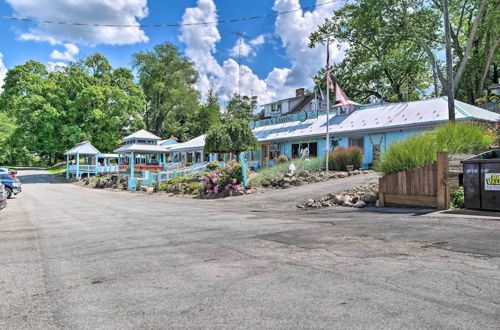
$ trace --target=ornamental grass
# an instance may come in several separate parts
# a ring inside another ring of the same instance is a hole
[[[436,160],[438,151],[444,151],[452,153],[476,153],[478,149],[487,148],[491,146],[496,142],[498,137],[494,131],[483,125],[471,123],[452,123],[440,126],[434,130],[426,133],[413,135],[404,140],[391,144],[387,151],[383,152],[381,156],[381,161],[375,168],[386,175],[403,171],[430,163]]]

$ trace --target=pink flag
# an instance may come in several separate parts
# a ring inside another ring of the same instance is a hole
[[[348,103],[348,99],[346,95],[337,83],[335,93],[336,91],[336,101],[342,104],[342,106],[344,106],[348,107],[351,105]]]

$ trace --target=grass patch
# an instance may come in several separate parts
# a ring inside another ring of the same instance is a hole
[[[59,174],[64,173],[66,172],[66,168],[52,169],[54,168],[48,168],[45,170],[52,174]]]
[[[455,123],[440,126],[433,131],[426,133],[414,135],[404,140],[392,144],[386,152],[382,153],[380,162],[377,166],[377,170],[386,175],[403,171],[430,163],[436,160],[438,150],[453,153],[475,153],[478,149],[491,147],[497,139],[496,134],[485,126],[468,123]]]

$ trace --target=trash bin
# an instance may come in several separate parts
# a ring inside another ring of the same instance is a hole
[[[500,211],[500,150],[491,150],[463,161],[463,180],[465,199],[465,208],[474,209],[491,210]]]

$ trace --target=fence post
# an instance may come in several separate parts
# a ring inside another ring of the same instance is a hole
[[[436,179],[437,187],[437,193],[436,200],[438,209],[448,209],[449,205],[449,195],[447,183],[448,177],[449,162],[448,161],[448,152],[437,152],[437,175]]]
[[[384,178],[382,177],[380,178],[379,179],[379,206],[384,207],[385,205],[385,197],[383,189],[383,182]]]

